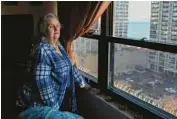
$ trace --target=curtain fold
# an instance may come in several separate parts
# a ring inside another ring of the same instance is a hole
[[[58,5],[58,11],[60,20],[64,27],[64,28],[61,32],[61,36],[64,43],[65,50],[66,50],[73,64],[77,63],[76,62],[75,59],[73,41],[80,36],[84,35],[85,33],[89,31],[89,30],[103,13],[111,2],[112,1],[83,1],[75,2],[71,1],[73,2],[59,2]]]

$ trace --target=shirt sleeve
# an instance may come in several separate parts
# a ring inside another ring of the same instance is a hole
[[[52,81],[50,77],[51,71],[51,66],[49,61],[49,57],[47,56],[46,51],[42,48],[40,48],[36,53],[36,65],[35,63],[33,73],[34,77],[37,87],[38,90],[40,94],[40,96],[44,104],[51,107],[57,107],[56,95],[53,88]]]
[[[79,72],[77,68],[74,66],[73,67],[73,73],[74,81],[78,83],[81,88],[85,87],[85,86],[87,83],[84,78]]]

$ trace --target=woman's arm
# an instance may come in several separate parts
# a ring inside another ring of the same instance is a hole
[[[33,73],[34,77],[38,90],[40,94],[40,97],[45,105],[48,106],[53,107],[57,107],[58,105],[56,98],[56,96],[55,92],[53,88],[52,81],[50,78],[51,72],[51,67],[48,56],[47,55],[45,49],[41,47],[41,49],[40,47],[36,54],[36,65],[35,63]]]
[[[73,73],[74,81],[78,83],[81,88],[85,87],[87,84],[87,83],[84,78],[79,72],[77,68],[75,66],[71,66],[73,67]]]

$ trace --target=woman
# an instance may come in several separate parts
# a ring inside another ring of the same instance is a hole
[[[19,115],[29,119],[39,119],[43,118],[48,119],[58,118],[59,119],[82,119],[82,117],[78,115],[71,113],[58,111],[61,110],[76,112],[77,110],[76,100],[75,93],[75,83],[79,84],[81,88],[88,87],[88,85],[78,71],[72,64],[67,54],[62,46],[58,40],[60,36],[60,31],[61,25],[57,17],[53,13],[48,13],[44,18],[44,25],[45,38],[38,43],[34,48],[31,55],[32,56],[31,65],[28,65],[30,70],[29,70],[32,74],[32,78],[25,82],[19,94],[19,98],[17,101],[17,106],[21,107],[21,108],[26,110]]]

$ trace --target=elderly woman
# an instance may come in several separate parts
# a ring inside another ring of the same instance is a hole
[[[38,43],[33,49],[31,56],[32,56],[31,64],[29,70],[31,73],[31,78],[25,82],[20,91],[18,99],[16,103],[20,108],[25,109],[25,111],[22,111],[19,116],[24,117],[28,119],[39,119],[43,118],[48,119],[82,119],[82,117],[76,114],[67,112],[61,112],[61,110],[68,111],[76,112],[77,108],[76,104],[75,89],[75,83],[79,84],[81,88],[88,86],[83,77],[79,73],[75,66],[73,66],[68,56],[63,47],[58,40],[60,36],[60,31],[61,25],[56,15],[52,14],[53,13],[48,13],[44,18],[44,25],[45,38]]]

